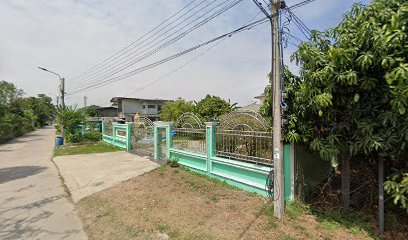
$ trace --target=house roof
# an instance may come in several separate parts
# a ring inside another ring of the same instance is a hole
[[[171,100],[161,99],[157,98],[151,99],[140,98],[136,98],[120,97],[113,97],[110,101],[110,102],[115,103],[119,102],[118,101],[118,100],[127,99],[131,100],[148,101],[173,101]]]
[[[263,93],[258,96],[257,96],[253,98],[260,99],[265,98],[265,94]]]
[[[109,107],[101,107],[97,109],[99,110],[103,110],[108,109],[117,110],[117,107],[111,106],[107,106]]]

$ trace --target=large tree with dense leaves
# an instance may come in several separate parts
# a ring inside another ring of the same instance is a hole
[[[230,112],[235,109],[236,103],[232,104],[228,101],[224,100],[217,96],[206,95],[206,97],[197,102],[194,108],[194,112],[198,115],[205,121],[213,121],[222,115]]]
[[[302,141],[310,143],[312,149],[319,152],[321,157],[335,162],[339,159],[342,169],[342,198],[344,206],[348,207],[350,199],[350,161],[358,159],[370,160],[374,162],[380,158],[389,161],[389,165],[402,166],[407,163],[408,123],[408,2],[404,0],[375,0],[368,5],[355,4],[338,26],[325,32],[312,31],[311,40],[300,45],[298,50],[292,57],[301,67],[301,79],[295,86],[292,98],[293,104],[288,117],[289,121],[286,137],[288,141]]]
[[[27,132],[34,130],[35,128],[44,126],[49,121],[53,119],[55,112],[55,107],[51,102],[51,98],[43,94],[40,94],[36,97],[23,97],[23,91],[17,88],[14,84],[4,81],[0,81],[0,143],[21,135]]]
[[[193,111],[194,105],[192,101],[187,101],[181,98],[176,99],[178,100],[172,101],[168,101],[163,105],[161,110],[160,111],[160,115],[162,120],[169,121],[175,121],[184,113]]]

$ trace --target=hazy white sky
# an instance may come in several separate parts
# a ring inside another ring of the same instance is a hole
[[[39,70],[37,65],[57,72],[66,78],[67,92],[72,92],[73,88],[84,83],[72,78],[97,64],[137,39],[193,0],[109,0],[1,0],[0,5],[0,19],[3,27],[0,36],[0,80],[5,80],[15,84],[29,95],[43,93],[56,97],[58,88],[58,79],[52,75]],[[129,95],[129,97],[174,99],[180,96],[189,100],[199,100],[209,93],[236,102],[241,106],[251,103],[263,90],[268,81],[266,76],[270,70],[270,26],[265,24],[233,36],[224,41],[190,64],[175,73],[140,91],[136,90],[157,79],[195,57],[210,47],[205,47],[165,64],[121,81],[93,90],[72,95],[67,98],[67,104],[82,106],[84,96],[88,96],[88,104],[108,106],[111,97]],[[140,67],[201,43],[241,26],[257,15],[257,19],[263,16],[251,0],[244,0],[236,6],[162,51],[136,65],[132,69]],[[340,21],[343,14],[350,9],[352,3],[359,2],[366,3],[370,1],[336,0],[318,0],[294,11],[309,28],[322,30],[336,25]],[[284,51],[284,61],[294,70],[298,69],[289,60],[290,55],[296,48],[290,45]],[[305,39],[292,23],[289,27],[292,35]],[[287,5],[290,6],[302,0],[286,0]],[[216,0],[221,3],[226,0]]]

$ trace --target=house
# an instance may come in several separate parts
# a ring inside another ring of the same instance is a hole
[[[260,95],[253,98],[255,98],[260,100],[260,103],[254,102],[246,106],[241,107],[237,110],[240,111],[252,111],[259,112],[260,110],[260,108],[263,104],[265,99],[265,95],[263,94]]]
[[[260,100],[260,105],[263,105],[265,98],[265,94],[263,93],[260,95],[253,98],[255,98]]]
[[[102,107],[98,109],[101,117],[117,117],[118,115],[118,111],[117,107],[110,106],[112,107]]]
[[[153,121],[161,120],[160,119],[159,111],[160,112],[162,106],[165,102],[170,100],[158,99],[149,99],[135,98],[117,97],[113,97],[110,101],[114,107],[117,107],[117,115],[118,117],[127,121],[133,121],[133,119],[136,114],[147,117]]]

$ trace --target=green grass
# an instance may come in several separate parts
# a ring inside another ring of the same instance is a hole
[[[263,205],[262,206],[258,214],[259,215],[264,215],[267,217],[268,221],[268,227],[271,228],[276,228],[278,225],[275,218],[274,213],[274,208],[272,204],[273,203],[267,203]]]
[[[335,231],[342,227],[346,228],[350,233],[355,233],[367,231],[371,236],[375,236],[372,226],[372,224],[374,221],[373,217],[369,215],[364,215],[348,211],[332,210],[334,211],[323,212],[312,210],[313,213],[317,218],[320,223],[320,227],[333,231]]]
[[[55,149],[54,150],[54,155],[55,157],[59,156],[70,155],[84,154],[99,153],[110,152],[121,151],[122,149],[113,145],[102,142],[97,142],[99,143],[87,143],[82,145],[66,146],[59,147]]]

